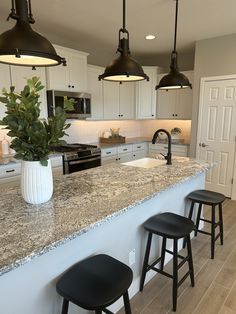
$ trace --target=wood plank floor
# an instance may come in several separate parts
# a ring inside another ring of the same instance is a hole
[[[210,237],[200,234],[192,240],[193,257],[195,274],[195,288],[190,287],[190,280],[186,280],[179,289],[177,309],[177,313],[190,314],[192,313],[197,314],[229,314],[236,313],[236,201],[232,201],[227,199],[224,204],[223,210],[224,226],[224,246],[220,245],[218,240],[216,246],[215,257],[214,261],[210,259]],[[172,312],[172,280],[158,274],[145,286],[143,292],[136,295],[131,302],[132,310],[132,314],[163,314]],[[164,269],[171,272],[172,266],[171,261]],[[209,219],[209,208],[205,207],[205,217]],[[118,314],[123,314],[125,310],[121,309]],[[206,226],[205,230],[210,230]],[[186,271],[186,268],[181,271]]]

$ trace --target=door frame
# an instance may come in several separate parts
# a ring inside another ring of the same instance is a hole
[[[199,103],[198,122],[197,136],[196,149],[196,156],[198,160],[200,157],[200,150],[199,145],[201,138],[202,121],[203,109],[203,103],[205,88],[205,83],[209,81],[229,80],[235,79],[236,81],[236,74],[232,75],[214,76],[206,77],[202,77],[200,80],[200,88]],[[236,200],[236,152],[235,155],[234,159],[233,178],[233,182],[231,192],[231,198],[232,200]],[[236,136],[235,139],[236,141]]]

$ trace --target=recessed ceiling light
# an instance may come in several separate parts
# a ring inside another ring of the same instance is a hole
[[[150,40],[152,40],[156,38],[156,36],[151,34],[148,35],[147,36],[146,34],[145,39]]]

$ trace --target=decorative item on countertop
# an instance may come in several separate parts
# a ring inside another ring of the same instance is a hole
[[[120,128],[111,128],[110,131],[111,131],[111,135],[108,137],[107,138],[105,137],[104,136],[99,138],[100,143],[108,144],[115,143],[125,143],[125,140],[126,138],[120,135],[119,134]]]
[[[158,137],[159,141],[161,142],[162,141],[166,142],[167,138],[167,135],[163,132],[159,132]]]
[[[16,92],[14,87],[11,87],[9,92],[5,89],[2,90],[3,97],[0,97],[0,102],[6,105],[6,115],[0,123],[3,126],[10,131],[6,134],[13,138],[10,147],[16,151],[15,158],[22,160],[21,189],[24,200],[29,203],[34,204],[38,204],[46,202],[51,198],[53,191],[53,185],[51,165],[48,155],[54,147],[65,143],[61,138],[66,134],[65,130],[71,125],[66,123],[66,116],[64,111],[61,107],[57,107],[54,116],[47,119],[39,120],[40,110],[39,91],[44,88],[41,84],[39,78],[35,77],[27,80],[27,84],[20,93]],[[64,106],[67,111],[73,109],[73,101],[66,100]]]
[[[180,128],[176,127],[172,129],[171,130],[171,135],[173,144],[174,142],[178,143],[179,142],[183,142],[183,139],[181,139],[182,130]]]
[[[5,135],[3,139],[1,142],[1,155],[6,156],[8,156],[10,152],[9,143],[7,139],[6,140]]]

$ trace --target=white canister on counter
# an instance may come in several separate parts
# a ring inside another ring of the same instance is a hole
[[[7,141],[5,137],[4,137],[2,141],[1,142],[1,149],[2,155],[9,155],[9,142]]]

